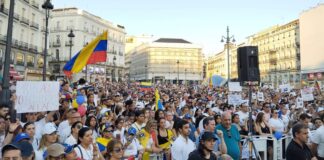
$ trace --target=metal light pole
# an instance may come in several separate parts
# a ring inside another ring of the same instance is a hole
[[[116,62],[116,56],[114,56],[113,59],[113,74],[112,72],[113,80],[111,81],[116,82],[115,73],[116,65],[115,60]]]
[[[229,35],[229,28],[227,25],[227,33],[226,37],[222,36],[221,42],[223,43],[225,38],[226,42],[227,50],[227,59],[228,73],[227,77],[228,81],[227,81],[229,84],[230,80],[230,61],[229,56],[230,58],[229,53],[229,49],[230,49],[229,45],[231,40],[233,41],[231,42],[235,42],[234,35],[230,36]]]
[[[2,104],[9,104],[10,100],[10,96],[9,83],[10,79],[9,78],[10,60],[12,37],[13,26],[14,8],[15,0],[10,0],[10,6],[8,22],[7,34],[6,43],[5,57],[3,74],[2,85],[1,100]]]
[[[186,73],[187,69],[185,69],[185,83],[184,83],[186,86]]]
[[[46,81],[46,72],[47,56],[47,47],[48,31],[48,23],[50,10],[51,10],[55,7],[51,4],[50,0],[46,0],[42,6],[43,9],[45,9],[45,41],[44,54],[44,58],[43,75],[43,81]]]
[[[144,70],[144,81],[146,81],[147,76],[148,78],[147,73],[147,64],[143,67],[145,67]]]
[[[72,47],[73,43],[72,45],[72,40],[75,36],[72,29],[71,29],[69,34],[68,35],[69,39],[70,38],[69,42],[70,46],[69,44],[70,48],[69,60],[71,60],[72,54]]]
[[[178,59],[176,63],[177,63],[177,71],[178,71],[177,75],[178,73],[177,78],[178,76],[177,80],[177,84],[179,85],[179,63],[180,63]]]

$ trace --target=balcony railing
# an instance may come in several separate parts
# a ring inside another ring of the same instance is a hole
[[[17,61],[16,64],[22,66],[24,66],[24,62],[22,61]]]
[[[39,5],[36,1],[32,0],[34,1],[31,1],[31,5],[37,9],[39,9]]]
[[[71,45],[70,42],[71,41],[66,41],[65,44],[65,46],[73,46],[73,41]]]
[[[19,20],[19,14],[15,13],[14,14],[14,19]]]
[[[52,47],[60,47],[61,45],[61,43],[59,42],[53,42],[52,45]]]
[[[30,67],[34,67],[36,65],[32,62],[27,62],[27,66]]]
[[[0,12],[6,15],[10,14],[9,13],[9,9],[2,7],[0,7]]]
[[[37,54],[38,53],[37,50],[37,46],[30,44],[29,45],[29,51]]]
[[[29,0],[23,0],[27,3],[29,3]]]
[[[4,35],[0,35],[0,42],[6,42],[6,36]]]
[[[21,23],[28,25],[29,25],[29,19],[28,19],[24,17],[21,18]]]
[[[39,24],[35,23],[36,22],[31,22],[30,27],[37,29],[39,29]]]

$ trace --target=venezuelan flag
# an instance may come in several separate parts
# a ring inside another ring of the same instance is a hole
[[[96,140],[98,146],[101,153],[102,152],[106,150],[106,148],[107,144],[112,140],[110,139],[100,137],[99,136]]]
[[[141,82],[140,85],[140,91],[145,91],[152,90],[152,83],[150,82]]]
[[[69,61],[66,64],[63,69],[64,73],[68,76],[71,76],[72,74],[80,72],[87,64],[94,64],[98,62],[106,62],[107,56],[106,52],[107,50],[107,36],[108,32],[106,30],[105,32],[97,37],[80,51]]]
[[[164,109],[163,105],[162,105],[159,93],[158,89],[155,89],[155,104],[156,102],[155,106],[155,110],[161,109],[162,111]]]

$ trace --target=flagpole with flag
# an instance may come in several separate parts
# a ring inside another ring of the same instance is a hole
[[[74,74],[80,72],[86,65],[90,64],[94,64],[100,62],[106,62],[107,58],[107,49],[108,43],[107,39],[108,33],[107,31],[103,31],[105,32],[98,36],[97,37],[78,52],[71,60],[66,63],[63,69],[64,73],[69,77],[70,77]]]

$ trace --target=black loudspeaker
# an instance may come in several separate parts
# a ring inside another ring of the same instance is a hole
[[[244,47],[239,47],[237,50],[238,74],[238,78],[242,85],[258,85],[258,84],[260,80],[259,66],[258,57],[258,47],[256,46],[246,46]]]

